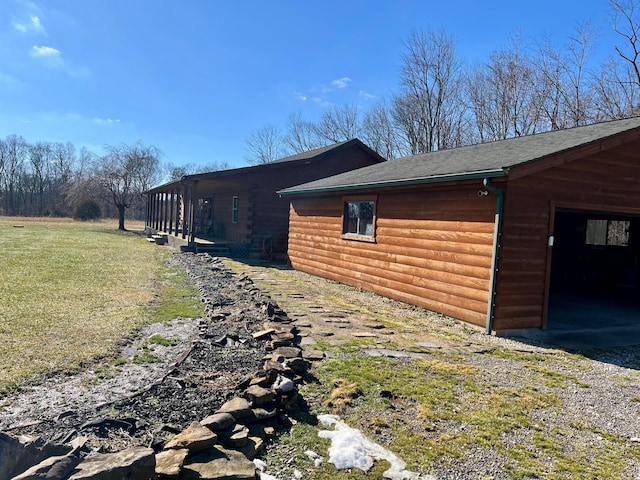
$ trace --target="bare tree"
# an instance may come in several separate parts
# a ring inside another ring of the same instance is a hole
[[[361,129],[359,117],[359,107],[355,104],[350,104],[334,105],[328,108],[323,114],[319,122],[315,126],[316,135],[327,144],[342,142],[358,137],[360,133]]]
[[[246,146],[248,153],[247,158],[248,162],[255,165],[269,163],[282,157],[284,152],[282,135],[280,129],[274,125],[269,124],[252,131],[249,135],[246,141]]]
[[[561,50],[554,48],[548,39],[538,51],[538,56],[534,61],[538,68],[540,79],[538,90],[543,107],[542,117],[548,125],[548,129],[554,130],[585,125],[592,122],[594,118],[594,100],[591,82],[592,74],[587,68],[588,60],[593,49],[597,32],[590,23],[576,25],[574,34],[570,37],[568,42]]]
[[[158,182],[160,173],[159,164],[160,151],[154,146],[144,146],[140,140],[132,146],[125,145],[111,146],[106,147],[107,154],[98,158],[94,166],[92,178],[95,183],[110,200],[117,209],[119,223],[118,230],[125,230],[125,215],[126,209],[131,207],[133,202],[140,199],[143,192]]]
[[[300,111],[290,115],[287,121],[287,129],[285,134],[283,140],[288,149],[294,153],[301,153],[321,147],[328,143],[318,137],[316,125],[312,122],[303,119]]]
[[[401,137],[397,134],[392,115],[391,110],[386,101],[382,100],[371,107],[364,116],[362,124],[362,140],[370,147],[382,156],[388,160],[397,158],[408,152],[402,148],[399,142]]]
[[[637,87],[640,87],[640,8],[639,0],[610,0],[610,5],[612,13],[612,22],[614,31],[624,39],[626,43],[626,48],[615,45],[615,50],[622,59],[629,63],[633,74],[629,80],[635,83]]]
[[[501,140],[511,137],[532,134],[539,130],[543,109],[542,95],[537,86],[544,83],[539,77],[538,71],[529,57],[523,53],[518,40],[516,40],[510,49],[496,51],[492,54],[488,63],[475,69],[467,79],[467,93],[475,124],[481,141]]]
[[[4,142],[4,154],[5,158],[4,165],[4,173],[5,211],[7,215],[15,215],[19,213],[19,209],[22,204],[21,199],[25,192],[25,188],[21,181],[24,177],[25,169],[25,164],[28,152],[28,145],[23,137],[15,135],[9,135]]]
[[[45,189],[48,185],[50,178],[50,169],[52,157],[52,152],[51,145],[47,142],[38,142],[28,147],[29,159],[31,170],[32,189],[31,190],[31,212],[41,216],[45,211]],[[35,195],[36,199],[32,199]]]
[[[393,116],[395,122],[400,128],[410,148],[412,155],[455,146],[461,136],[455,129],[460,125],[464,110],[460,95],[460,63],[457,57],[454,39],[442,31],[438,32],[431,30],[426,31],[418,30],[411,33],[405,45],[405,51],[402,56],[402,65],[400,73],[401,92],[394,97]]]
[[[629,81],[630,76],[633,76],[633,70],[631,65],[627,64],[622,64],[611,57],[603,66],[598,77],[596,79],[594,87],[595,104],[597,120],[609,120],[626,118],[630,116],[638,113],[638,105],[640,105],[640,90],[635,83]]]

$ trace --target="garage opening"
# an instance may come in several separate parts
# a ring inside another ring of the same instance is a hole
[[[640,326],[640,217],[631,215],[589,211],[565,210],[557,209],[555,215],[547,329],[578,329]]]

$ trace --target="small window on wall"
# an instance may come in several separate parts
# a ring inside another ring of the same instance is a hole
[[[232,205],[232,223],[237,224],[238,222],[238,196],[233,196]]]
[[[374,237],[375,211],[376,200],[367,199],[357,200],[347,200],[344,202],[343,221],[343,236],[347,238],[355,238],[369,241],[373,241]]]
[[[586,231],[586,244],[600,246],[628,246],[629,242],[629,235],[630,221],[618,220],[596,219],[588,219]]]

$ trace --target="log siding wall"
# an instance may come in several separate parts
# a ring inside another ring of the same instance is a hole
[[[495,196],[478,196],[478,190],[485,190],[479,182],[445,189],[432,186],[402,190],[377,191],[375,242],[364,242],[342,238],[342,214],[344,201],[350,197],[339,195],[310,198],[294,198],[291,204],[289,238],[289,258],[294,268],[372,291],[385,296],[414,304],[480,325],[485,325],[488,297],[494,226]],[[358,192],[358,198],[366,198],[366,192]]]
[[[640,214],[640,164],[638,157],[640,142],[635,142],[575,160],[509,181],[507,185],[497,286],[494,329],[499,330],[525,328],[540,328],[544,326],[547,280],[551,263],[552,247],[548,246],[554,208],[567,208],[596,211],[634,213]]]

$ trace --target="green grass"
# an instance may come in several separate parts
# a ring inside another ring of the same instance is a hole
[[[116,354],[118,342],[152,319],[148,306],[154,301],[161,305],[176,292],[158,292],[159,280],[167,270],[164,264],[168,251],[148,243],[133,233],[117,231],[115,223],[92,223],[41,221],[22,219],[0,218],[0,255],[2,266],[0,273],[0,351],[3,367],[0,371],[0,394],[45,374],[75,371],[82,365],[98,358]],[[24,228],[13,228],[18,223]]]
[[[200,300],[198,289],[194,286],[188,283],[187,279],[182,270],[175,268],[168,268],[164,270],[163,279],[159,292],[159,298],[150,309],[150,314],[155,322],[165,322],[179,317],[186,318],[196,318],[201,317],[204,313],[204,305]]]
[[[395,359],[354,355],[344,358],[329,358],[315,368],[318,382],[304,386],[302,394],[323,398],[325,411],[339,411],[348,424],[363,431],[386,432],[385,438],[391,438],[388,448],[408,463],[408,468],[417,471],[464,460],[466,454],[473,448],[494,450],[507,458],[504,468],[511,479],[574,479],[625,478],[626,457],[640,458],[640,445],[631,444],[624,438],[597,430],[583,424],[571,424],[565,430],[536,421],[535,411],[562,410],[562,403],[554,392],[570,384],[579,384],[575,377],[541,367],[540,362],[550,363],[552,356],[517,352],[512,354],[504,352],[498,356],[515,357],[534,372],[534,376],[523,380],[523,385],[517,388],[492,386],[491,373],[457,358],[438,357],[403,361]],[[314,448],[321,453],[328,447],[316,438],[318,427],[302,419],[291,432],[292,442]],[[528,431],[532,441],[514,446],[506,441],[510,434]],[[355,478],[327,467],[315,479],[328,475],[338,480]],[[573,441],[575,430],[592,432],[594,441],[580,443]],[[304,466],[306,459],[300,459],[300,466]],[[413,424],[407,429],[407,420]],[[451,424],[460,426],[451,430]]]

